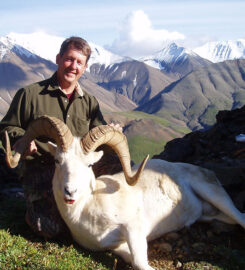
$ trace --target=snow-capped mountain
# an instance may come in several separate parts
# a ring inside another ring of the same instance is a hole
[[[0,59],[1,61],[4,57],[8,57],[8,55],[12,52],[13,52],[20,56],[24,56],[28,58],[37,58],[37,55],[32,53],[28,50],[21,46],[13,43],[8,39],[10,38],[4,37],[0,37]]]
[[[196,54],[193,52],[177,45],[176,43],[169,43],[161,50],[152,55],[140,58],[139,60],[153,67],[163,70],[165,69],[165,64],[164,66],[161,64],[166,63],[168,64],[173,63],[183,62],[189,55],[195,56]]]
[[[221,62],[226,60],[243,59],[245,58],[245,39],[241,39],[237,40],[232,40],[216,42],[209,42],[200,47],[194,49],[194,52],[201,56],[202,57],[216,63],[217,62]]]
[[[56,36],[49,35],[45,33],[41,32],[35,32],[37,33],[28,34],[10,33],[4,38],[11,44],[19,45],[24,48],[33,53],[43,58],[51,61],[55,64],[56,56],[59,51],[61,45],[65,38]],[[89,68],[92,64],[96,63],[107,66],[111,65],[111,64],[124,61],[124,58],[112,53],[97,45],[89,41],[89,45],[91,46],[92,52],[91,57],[89,63]]]
[[[218,42],[211,42],[204,44],[204,45],[193,50],[178,46],[177,44],[173,43],[166,44],[161,51],[154,53],[149,56],[143,57],[137,60],[144,62],[144,63],[161,70],[168,70],[170,64],[172,66],[182,63],[190,58],[197,58],[197,56],[207,59],[213,62],[220,62],[226,60],[245,58],[245,39],[241,39],[234,41],[231,40]],[[9,46],[18,45],[24,48],[28,51],[43,58],[51,61],[55,64],[55,59],[60,47],[65,37],[61,37],[47,34],[43,32],[34,32],[36,33],[27,34],[11,33],[4,37],[0,38],[0,41],[9,47]],[[89,42],[92,50],[92,54],[89,63],[88,71],[91,66],[96,63],[97,64],[108,66],[116,63],[120,63],[128,60],[128,58],[122,57],[111,52],[98,45],[94,44],[93,42]],[[1,50],[1,55],[5,54],[3,48]]]
[[[105,65],[105,67],[109,66],[116,63],[120,63],[125,61],[129,58],[122,57],[111,52],[107,50],[102,47],[91,42],[89,42],[92,52],[90,59],[88,63],[89,67],[93,64],[97,63],[95,64]]]
[[[192,71],[194,68],[206,65],[210,63],[199,56],[199,55],[194,52],[183,47],[178,46],[176,43],[169,43],[161,50],[152,55],[138,59],[141,61],[151,66],[161,70],[168,73],[171,72],[179,74],[181,77]]]
[[[37,33],[27,34],[11,33],[6,36],[9,42],[15,45],[18,45],[26,49],[32,53],[37,55],[43,58],[51,61],[55,63],[55,60],[57,53],[64,38],[59,37],[46,34],[42,32],[35,32]]]

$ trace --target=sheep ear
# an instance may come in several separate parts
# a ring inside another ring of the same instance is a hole
[[[94,152],[94,163],[98,162],[102,157],[104,153],[103,151],[97,151],[99,152]]]
[[[56,156],[55,155],[57,149],[57,145],[53,143],[50,141],[48,141],[48,144],[47,142],[49,150],[52,156]]]
[[[103,155],[103,151],[99,151],[97,152],[91,152],[86,155],[87,160],[87,164],[92,165],[99,161]]]

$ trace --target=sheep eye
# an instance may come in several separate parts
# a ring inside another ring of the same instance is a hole
[[[60,161],[58,159],[54,159],[54,160],[56,164],[60,164]]]

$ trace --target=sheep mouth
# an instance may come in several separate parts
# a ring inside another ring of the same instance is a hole
[[[71,200],[71,199],[64,198],[65,203],[68,204],[72,204],[76,201],[75,200]]]

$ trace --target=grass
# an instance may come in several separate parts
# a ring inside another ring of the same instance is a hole
[[[205,113],[200,117],[200,121],[201,121],[203,125],[210,126],[214,124],[216,120],[215,116],[216,116],[219,110],[215,105],[210,105],[207,109]]]
[[[165,111],[162,114],[162,115],[157,116],[157,115],[145,113],[140,111],[131,111],[127,112],[117,112],[114,114],[122,115],[132,120],[147,119],[151,119],[153,120],[164,127],[169,127],[174,131],[175,131],[179,133],[185,134],[191,131],[190,130],[190,129],[182,127],[179,126],[172,123],[168,120],[168,116],[172,115]]]
[[[92,260],[89,256],[85,256],[78,248],[74,248],[73,244],[67,245],[49,242],[32,242],[27,240],[23,237],[19,235],[11,235],[8,231],[2,230],[0,232],[0,237],[1,241],[0,248],[1,253],[0,258],[0,268],[4,269],[73,269],[87,270],[88,269],[111,269],[102,265],[102,264]]]
[[[74,270],[107,270],[112,269],[116,258],[109,252],[90,252],[76,245],[70,236],[65,236],[61,239],[56,241],[50,240],[48,241],[38,237],[32,233],[24,221],[25,209],[25,204],[24,199],[18,198],[5,199],[0,201],[0,269],[9,270],[15,269],[52,270]]]
[[[135,136],[131,138],[128,138],[128,142],[130,151],[131,159],[136,163],[138,163],[142,161],[145,156],[149,154],[150,158],[154,155],[160,153],[164,147],[166,143],[164,140],[156,141],[147,137],[141,136]]]

